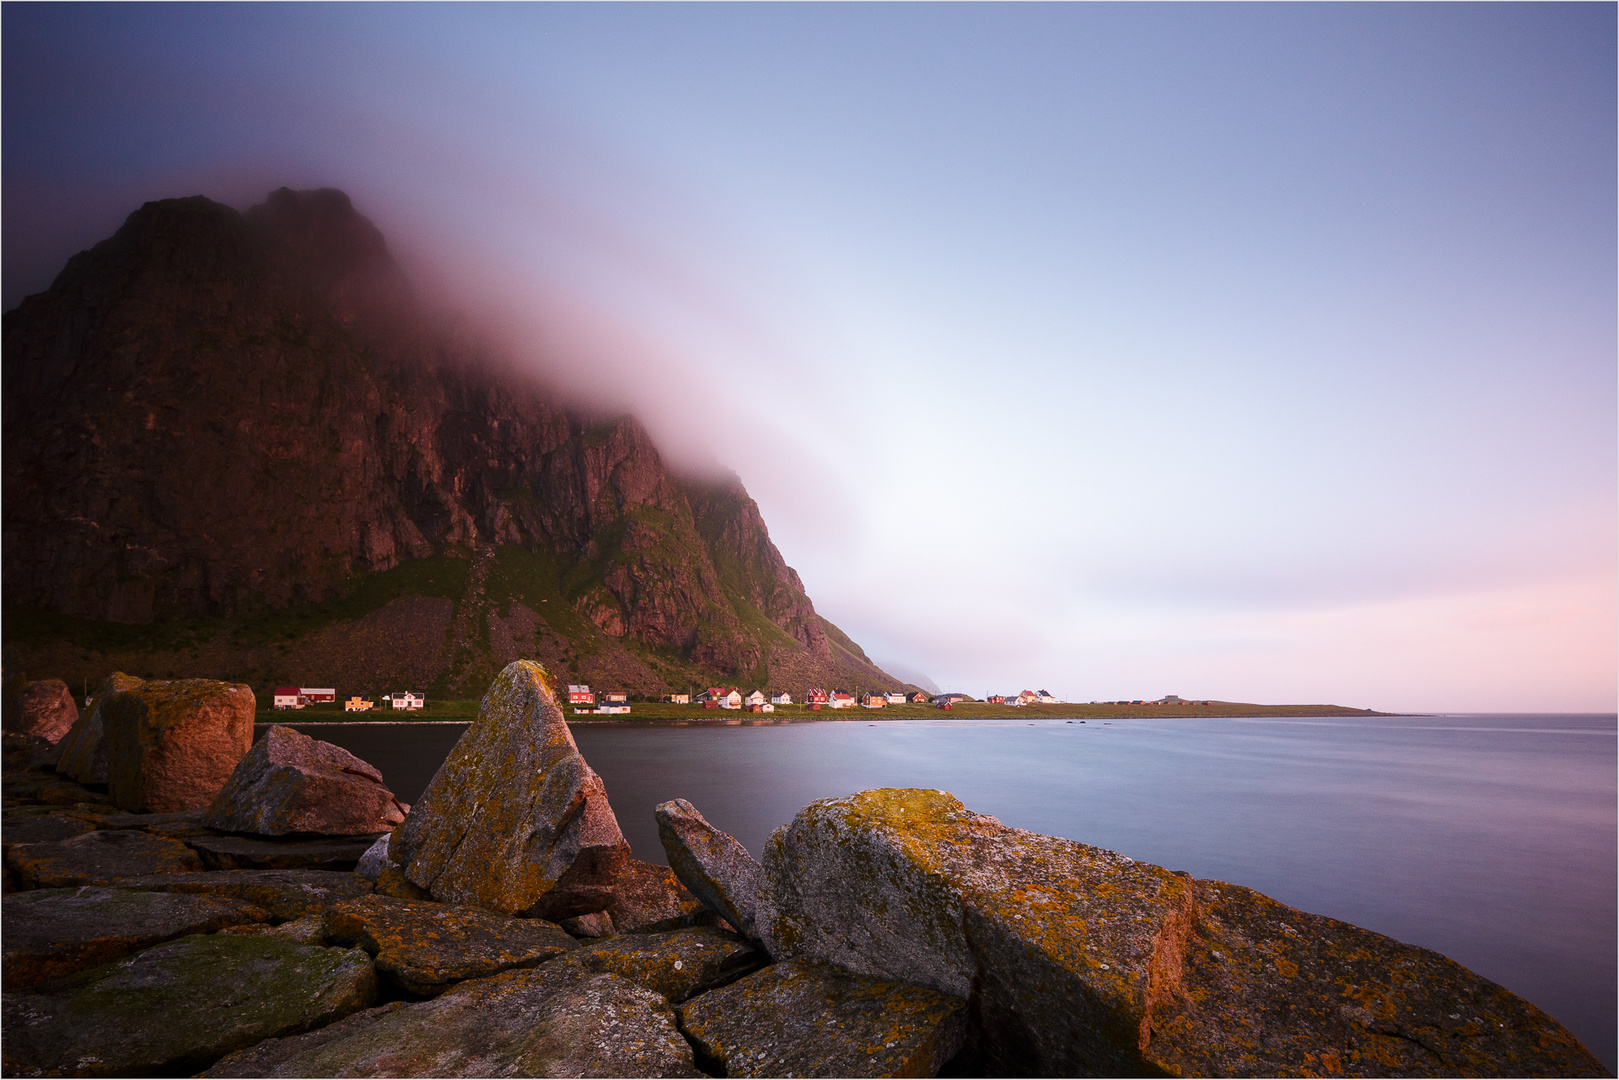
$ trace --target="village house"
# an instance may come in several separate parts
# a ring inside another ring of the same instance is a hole
[[[603,704],[617,705],[626,704],[628,696],[627,692],[621,691],[605,691],[602,695]]]
[[[954,704],[965,700],[967,695],[959,693],[946,693],[935,696],[932,700],[933,704],[941,705]]]
[[[813,711],[818,711],[829,704],[829,696],[826,690],[820,689],[811,689],[806,692],[805,702]]]
[[[770,703],[774,705],[790,705],[793,703],[790,693],[783,692],[774,694],[770,697]]]
[[[356,695],[345,701],[344,706],[346,712],[362,712],[369,711],[375,707],[375,703],[364,699],[361,695]]]
[[[274,690],[273,699],[273,707],[278,710],[293,709],[302,709],[306,703],[302,699],[301,690],[297,687],[279,687]]]
[[[418,710],[425,707],[425,696],[416,692],[404,691],[386,695],[385,699],[391,703],[391,707],[396,710]]]
[[[901,692],[891,692],[885,695],[887,704],[903,704],[907,701],[905,694]]]
[[[595,704],[595,699],[589,685],[580,685],[568,684],[567,691],[569,704]]]
[[[739,690],[732,688],[709,687],[697,696],[697,700],[707,707],[718,707],[728,709],[740,709],[742,705],[742,696]]]
[[[691,704],[691,694],[669,694],[663,696],[661,700],[668,703],[681,704]]]
[[[332,688],[312,688],[304,687],[299,689],[300,696],[309,704],[322,703],[336,703],[336,691]]]
[[[752,709],[756,706],[764,705],[768,699],[762,691],[756,690],[743,697],[743,704]]]
[[[999,705],[1007,703],[1007,698],[1003,695],[990,694],[986,696],[986,703]]]
[[[830,694],[827,704],[832,709],[851,708],[856,705],[856,699],[851,695],[839,691],[835,691]]]
[[[878,694],[867,695],[862,705],[867,708],[883,708],[887,703],[886,697]]]
[[[1058,699],[1047,691],[1043,689],[1037,692],[1037,699],[1039,703],[1046,704],[1054,704],[1059,703]]]
[[[925,691],[918,691],[911,695],[909,699],[910,703],[923,704],[930,702],[931,698]]]

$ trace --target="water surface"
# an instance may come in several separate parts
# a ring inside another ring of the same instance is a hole
[[[812,800],[879,786],[939,787],[1009,824],[1114,849],[1137,859],[1255,888],[1294,906],[1348,921],[1445,954],[1531,1000],[1571,1028],[1611,1071],[1615,1068],[1616,891],[1616,724],[1614,715],[1492,715],[1428,717],[1207,719],[847,721],[745,726],[575,724],[575,741],[602,778],[637,858],[664,863],[650,811],[662,800],[682,796],[757,854],[771,831]],[[460,725],[297,725],[310,733],[348,747],[381,769],[403,801],[415,799],[463,729]]]

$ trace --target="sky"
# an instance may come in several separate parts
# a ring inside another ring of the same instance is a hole
[[[1044,688],[1069,701],[1180,697],[1421,711],[1614,711],[1618,678],[1615,6],[1608,4],[1059,4],[9,5],[0,8],[2,296],[8,310],[147,199],[203,194],[245,210],[278,185],[343,187],[426,291],[499,327],[521,356],[581,402],[637,413],[678,468],[737,472],[818,608],[894,672],[979,696]]]

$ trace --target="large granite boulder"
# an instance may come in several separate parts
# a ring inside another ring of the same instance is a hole
[[[146,892],[100,887],[35,890],[6,897],[3,901],[4,988],[8,991],[24,989],[107,962],[170,939],[193,934],[207,934],[245,923],[264,923],[269,913],[249,903],[229,898]]]
[[[305,833],[345,836],[389,831],[403,821],[409,808],[395,798],[376,769],[343,748],[312,738],[286,726],[274,725],[244,755],[202,817],[203,825],[225,831],[272,836]]]
[[[685,799],[677,799],[657,805],[654,812],[660,839],[672,870],[697,898],[728,921],[740,933],[753,941],[760,938],[755,919],[761,891],[766,887],[763,869],[737,840],[714,827]]]
[[[303,946],[281,937],[218,935],[185,937],[74,976],[48,993],[4,995],[3,1069],[6,1075],[115,1076],[188,1075],[231,1052],[267,1039],[321,1027],[375,1002],[376,980],[372,962],[362,950]]]
[[[379,972],[412,994],[432,997],[461,981],[488,976],[513,968],[532,967],[575,948],[578,943],[557,925],[540,919],[519,919],[471,906],[407,900],[375,895],[349,900],[325,910],[323,932],[330,942],[361,947],[374,957]]]
[[[108,767],[108,784],[113,801],[124,810],[153,813],[206,808],[212,802],[252,743],[255,698],[248,686],[201,679],[153,681],[113,695],[102,710]]]
[[[460,739],[390,843],[390,858],[403,867],[409,880],[442,901],[473,904],[508,914],[525,914],[555,920],[605,909],[611,901],[614,882],[630,854],[599,778],[578,751],[553,692],[550,677],[538,663],[520,660],[506,666],[487,692],[477,718]]]
[[[107,884],[120,878],[201,870],[204,866],[195,853],[183,843],[136,830],[97,830],[63,840],[11,845],[6,852],[6,868],[27,889]]]
[[[143,686],[144,680],[115,671],[96,690],[85,710],[58,744],[57,771],[81,783],[105,784],[108,780],[104,719],[105,708],[117,694]]]
[[[470,981],[428,1001],[410,1004],[398,1002],[351,1016],[322,1030],[266,1042],[228,1057],[201,1075],[215,1077],[415,1076],[454,1077],[526,1076],[585,1077],[697,1077],[690,1048],[677,1028],[672,1007],[661,995],[611,974],[554,976],[547,966]]]
[[[1457,1075],[1598,1075],[1601,1066],[1560,1026],[1528,1003],[1441,956],[1333,920],[1305,915],[1244,889],[1194,880],[1096,847],[1006,827],[936,790],[884,789],[813,803],[771,837],[764,860],[768,882],[757,922],[775,956],[826,960],[860,972],[969,997],[987,1071],[1016,1075],[1284,1075],[1335,1069],[1359,1075]]]
[[[714,1075],[733,1077],[934,1077],[962,1049],[968,1033],[967,1002],[930,989],[862,976],[833,966],[798,960],[776,964],[688,1002],[677,1010],[681,1028],[692,1039],[697,1062]]]
[[[311,916],[320,917],[327,908],[370,893],[372,884],[351,873],[316,870],[235,870],[223,872],[178,873],[119,879],[118,888],[237,898],[264,909],[276,920],[295,920]]]
[[[79,711],[66,684],[60,679],[33,680],[24,686],[20,695],[20,705],[17,730],[25,734],[36,735],[55,745],[72,728],[79,715]]]
[[[551,977],[574,977],[563,974],[572,971],[588,974],[612,973],[657,993],[676,1004],[731,982],[767,964],[769,958],[737,935],[710,926],[647,934],[622,934],[606,940],[584,945],[547,964],[545,970]]]

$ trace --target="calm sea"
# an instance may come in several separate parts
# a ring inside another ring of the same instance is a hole
[[[651,809],[662,800],[683,796],[757,854],[771,831],[812,800],[884,785],[942,788],[1007,824],[1099,845],[1165,867],[1250,886],[1296,907],[1348,921],[1445,954],[1532,1001],[1568,1026],[1612,1071],[1616,1062],[1616,921],[1619,917],[1619,828],[1616,824],[1619,728],[1614,715],[1489,715],[1348,719],[1136,719],[1103,721],[848,721],[746,726],[576,725],[574,738],[601,777],[637,858],[663,863]],[[459,725],[299,725],[309,733],[347,747],[380,769],[403,801],[416,798],[463,729]]]

